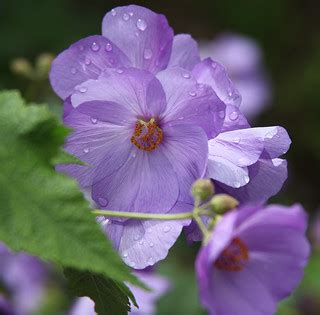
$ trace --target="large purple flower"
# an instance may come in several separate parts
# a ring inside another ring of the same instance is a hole
[[[303,269],[306,264],[309,253],[309,245],[305,236],[307,217],[301,205],[295,205],[289,208],[276,205],[266,207],[244,207],[225,215],[218,223],[207,245],[200,250],[196,263],[196,268],[200,292],[201,301],[211,315],[271,315],[275,313],[276,303],[290,294],[302,278]]]
[[[131,310],[130,315],[154,315],[156,312],[156,301],[164,294],[169,290],[169,284],[168,280],[162,277],[157,275],[150,271],[142,271],[138,272],[135,272],[135,275],[151,289],[151,291],[147,291],[137,287],[130,285],[128,285],[130,289],[134,295],[137,302],[139,306],[139,309],[132,304],[131,305]],[[72,308],[70,315],[95,315],[94,307],[94,303],[90,298],[84,297],[78,299]]]
[[[92,198],[99,208],[137,212],[153,212],[164,213],[176,211],[187,211],[192,205],[190,190],[193,181],[204,175],[207,166],[208,150],[207,139],[216,136],[220,131],[223,121],[222,114],[225,106],[218,98],[209,86],[198,85],[187,70],[176,67],[160,72],[156,77],[147,71],[132,68],[126,69],[106,69],[97,80],[89,80],[77,87],[77,92],[71,96],[72,110],[63,121],[75,131],[67,140],[66,150],[86,162],[88,166],[75,165],[61,166],[57,168],[77,178],[82,188],[90,190]],[[143,268],[165,257],[181,230],[183,222],[173,222],[169,224],[155,221],[113,220],[108,222],[106,231],[128,264],[136,268]],[[161,235],[167,235],[163,241]]]
[[[270,100],[271,92],[270,84],[263,67],[262,54],[261,50],[257,43],[252,39],[242,36],[234,34],[223,34],[211,42],[203,43],[200,47],[200,53],[203,58],[211,57],[213,60],[217,61],[225,66],[233,81],[239,90],[242,96],[242,104],[241,108],[246,117],[252,118],[261,112],[268,104]]]
[[[46,278],[47,278],[46,269],[43,263],[42,263],[37,259],[24,253],[12,253],[4,244],[0,244],[0,282],[8,293],[8,299],[0,295],[0,311],[2,306],[2,308],[7,311],[6,315],[12,314],[19,315],[33,314],[34,312],[40,304],[43,296]]]

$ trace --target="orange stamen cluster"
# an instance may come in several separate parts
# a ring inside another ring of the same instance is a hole
[[[158,126],[154,118],[152,118],[147,122],[140,120],[138,120],[135,126],[134,132],[131,138],[131,142],[138,148],[141,150],[150,152],[157,148],[158,146],[162,141],[163,137],[163,133],[162,129]]]
[[[232,241],[230,245],[224,250],[214,264],[215,267],[221,270],[232,271],[236,272],[241,271],[243,270],[245,261],[248,261],[249,257],[249,254],[248,249],[244,242],[238,237],[237,237],[232,240]]]

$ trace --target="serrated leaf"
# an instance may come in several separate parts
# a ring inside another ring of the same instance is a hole
[[[49,111],[45,106],[26,106],[18,93],[8,91],[0,94],[0,229],[0,239],[13,249],[19,251],[25,251],[42,258],[59,263],[63,266],[92,271],[118,281],[130,281],[137,284],[138,280],[130,273],[101,231],[90,211],[88,203],[84,198],[75,181],[60,173],[56,173],[50,162],[60,149],[67,131]]]
[[[136,303],[132,294],[128,287],[121,283],[106,278],[101,275],[90,272],[76,270],[68,268],[64,272],[68,280],[70,289],[72,290],[74,294],[80,297],[83,296],[89,296],[95,303],[95,310],[98,315],[126,315],[130,310],[130,304],[128,296]]]

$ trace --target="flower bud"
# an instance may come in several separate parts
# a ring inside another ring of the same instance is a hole
[[[11,70],[14,74],[21,75],[27,77],[28,77],[33,73],[33,69],[32,66],[28,60],[24,58],[17,58],[12,61],[10,66]]]
[[[211,197],[214,193],[214,187],[210,179],[199,179],[193,183],[192,188],[192,194],[195,199],[198,199],[202,201],[207,199]]]
[[[54,58],[54,57],[52,54],[48,53],[44,53],[40,55],[39,55],[36,61],[36,70],[40,78],[46,78],[50,70],[51,64]]]
[[[236,208],[239,204],[239,203],[236,199],[229,195],[225,194],[216,194],[210,201],[210,208],[214,213],[219,214],[223,214],[232,209]]]

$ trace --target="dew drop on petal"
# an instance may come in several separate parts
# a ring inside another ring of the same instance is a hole
[[[229,87],[228,92],[228,96],[231,97],[232,97],[233,93],[231,89]]]
[[[139,241],[140,246],[141,245],[144,245],[144,240],[143,239]]]
[[[166,225],[166,227],[165,225],[163,229],[164,233],[168,233],[171,229],[172,228],[168,225]]]
[[[190,96],[194,97],[198,94],[196,92],[192,91],[190,91],[189,94]]]
[[[150,257],[148,260],[148,264],[153,265],[154,264],[154,260],[153,257]]]
[[[104,207],[107,206],[108,202],[109,201],[105,198],[101,197],[99,199],[98,197],[98,202],[100,206]]]
[[[76,74],[77,73],[77,69],[73,67],[72,69],[71,67],[71,72],[72,74]]]
[[[124,21],[128,21],[130,17],[129,14],[125,13],[123,15],[123,19]]]
[[[241,186],[240,182],[235,182],[235,186],[236,188],[240,188]]]
[[[240,138],[239,137],[235,137],[233,140],[234,143],[239,144],[240,142]]]
[[[152,228],[147,228],[146,232],[147,231],[149,233],[153,232],[152,231]]]
[[[142,19],[138,19],[136,24],[137,28],[141,31],[145,31],[147,27],[147,26],[146,22]]]
[[[88,65],[92,64],[91,63],[91,59],[87,58],[85,60],[85,64]]]
[[[91,120],[92,124],[96,124],[97,123],[97,119],[93,117],[91,117]]]
[[[113,51],[112,50],[113,48],[111,43],[107,43],[105,49],[107,52]]]
[[[129,265],[131,268],[135,267],[135,263],[131,261],[130,263],[129,261]]]
[[[148,49],[148,48],[144,50],[144,56],[143,54],[144,58],[144,59],[148,60],[152,58],[152,54],[153,54],[151,49]]]
[[[112,8],[111,13],[112,16],[116,16],[117,13],[115,9],[113,9]]]
[[[138,241],[140,237],[139,235],[135,235],[134,238],[135,241]]]
[[[88,153],[89,152],[89,148],[84,148],[83,151],[84,153]]]
[[[82,87],[79,88],[79,90],[81,93],[85,93],[87,90],[87,88],[82,86]]]
[[[182,75],[184,78],[188,79],[192,76],[187,72],[184,72]]]
[[[244,179],[246,184],[248,184],[250,180],[249,176],[247,175],[245,175]]]
[[[120,74],[121,74],[125,71],[122,69],[117,69],[116,72]]]
[[[132,16],[135,14],[133,12],[129,12],[129,15]]]
[[[231,113],[230,114],[229,116],[230,120],[234,121],[238,119],[239,115],[238,112],[235,111]]]
[[[91,50],[94,51],[94,52],[99,51],[100,47],[96,42],[93,42],[91,46]]]
[[[115,62],[113,58],[110,58],[109,60],[110,64],[114,64],[114,62]]]
[[[127,258],[128,257],[128,253],[127,252],[123,252],[123,256],[122,254],[123,258]]]
[[[151,248],[154,247],[154,243],[153,242],[149,242],[149,245]]]

